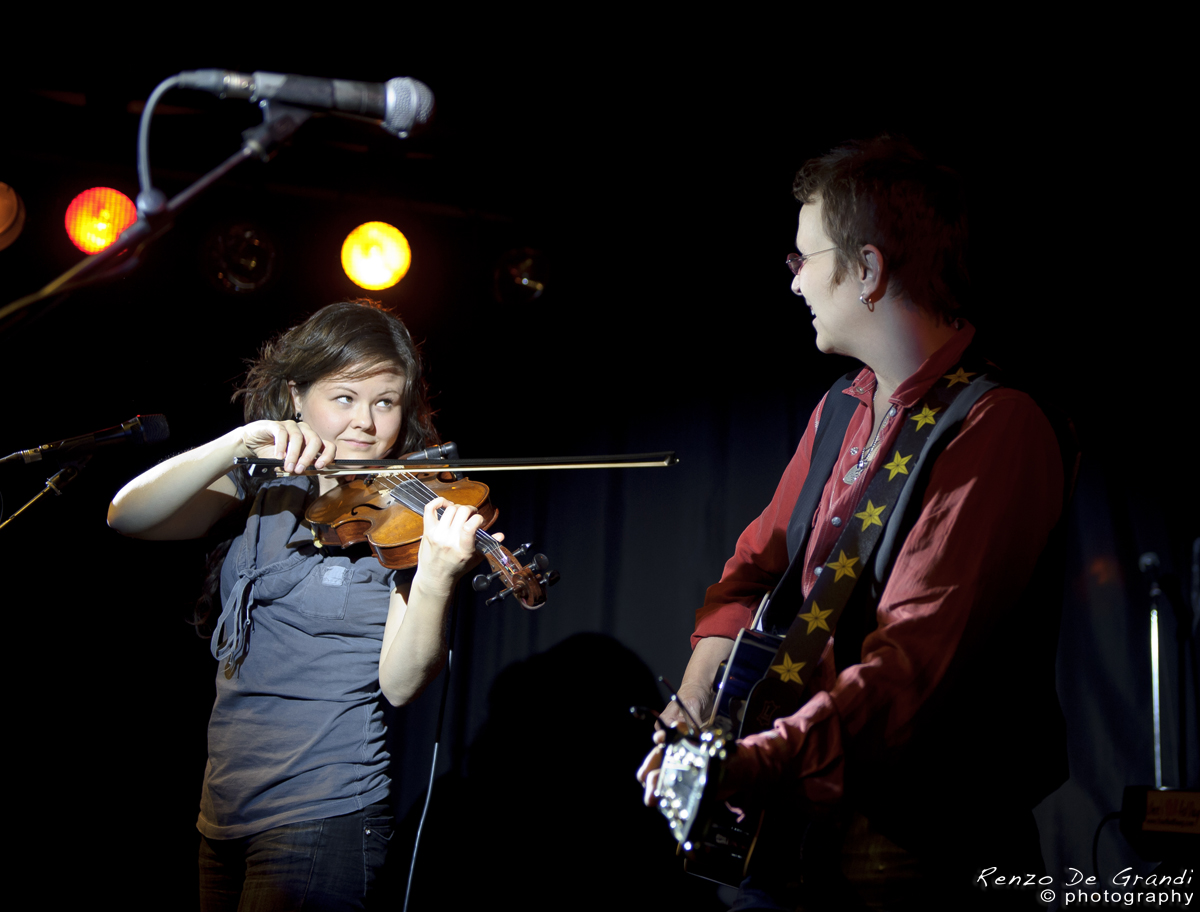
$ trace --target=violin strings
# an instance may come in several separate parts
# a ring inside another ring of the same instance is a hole
[[[423,514],[425,507],[439,496],[413,473],[403,473],[399,482],[395,481],[393,476],[376,476],[375,481],[391,495],[392,499],[418,514]],[[513,568],[508,555],[498,541],[484,530],[480,529],[475,531],[476,548],[492,558],[513,573]],[[438,515],[442,515],[444,508],[439,508]],[[520,572],[520,564],[516,568]]]
[[[376,476],[375,481],[390,493],[392,498],[414,512],[422,515],[426,505],[439,496],[416,476],[410,473],[401,473],[399,483],[389,476]],[[496,539],[481,528],[475,534],[477,547],[483,552],[492,554],[503,562],[507,562]],[[439,508],[439,517],[445,508]]]

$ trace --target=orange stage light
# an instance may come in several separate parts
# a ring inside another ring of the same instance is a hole
[[[66,211],[65,224],[68,235],[73,243],[86,254],[94,254],[111,245],[123,231],[137,219],[136,207],[130,198],[115,189],[104,187],[93,187],[75,197]]]
[[[361,287],[370,290],[378,290],[388,288],[399,282],[408,271],[411,261],[411,252],[407,239],[398,229],[386,223],[376,221],[362,224],[349,233],[343,245],[341,255],[342,265],[349,278]]]
[[[26,213],[24,203],[20,196],[12,187],[5,183],[0,183],[0,251],[14,242],[21,232],[25,223]]]

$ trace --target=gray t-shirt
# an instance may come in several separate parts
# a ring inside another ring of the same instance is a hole
[[[403,582],[411,573],[387,570],[364,545],[345,549],[318,549],[301,517],[312,496],[307,478],[274,480],[260,490],[243,534],[232,542],[221,576],[222,614],[213,637],[213,652],[218,656],[217,695],[209,726],[209,753],[197,827],[207,838],[238,839],[281,825],[351,813],[386,798],[389,785],[378,664],[391,593],[398,574]]]

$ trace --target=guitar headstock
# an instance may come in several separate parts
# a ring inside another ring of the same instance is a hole
[[[722,763],[737,750],[733,735],[727,737],[721,730],[712,730],[697,736],[681,737],[666,746],[655,795],[658,799],[658,809],[667,820],[673,834],[685,852],[691,852],[707,822],[705,811],[712,802],[720,777]]]
[[[504,588],[485,602],[489,605],[512,594],[523,607],[530,610],[539,608],[546,603],[546,589],[560,579],[558,572],[549,570],[549,559],[543,554],[535,554],[530,557],[528,566],[522,565],[519,558],[528,553],[533,546],[527,542],[511,553],[498,542],[484,549],[484,553],[493,572],[489,574],[479,574],[474,577],[472,583],[474,590],[485,592],[498,577],[503,582]]]
[[[666,818],[681,852],[687,859],[685,867],[693,874],[735,886],[743,879],[757,836],[759,814],[750,815],[716,798],[727,761],[736,753],[737,746],[734,735],[715,728],[696,736],[680,737],[666,747],[655,795],[658,799],[658,809]]]

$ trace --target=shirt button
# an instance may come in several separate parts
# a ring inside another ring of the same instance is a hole
[[[889,409],[888,416],[891,417],[895,416],[896,412],[896,408],[893,406]]]
[[[859,451],[859,447],[852,447],[850,451],[851,456],[852,455],[857,455]]]
[[[856,391],[861,394],[865,390],[861,387],[856,387]]]
[[[837,527],[841,525],[842,521],[841,517],[833,517],[830,521],[833,526]]]
[[[819,566],[814,569],[814,575],[818,576],[821,574],[823,567]]]

